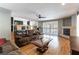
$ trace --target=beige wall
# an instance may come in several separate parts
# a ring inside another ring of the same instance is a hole
[[[2,8],[0,8],[0,37],[5,38],[8,40],[11,38],[11,12],[9,10]]]
[[[75,14],[74,13],[71,17],[71,22],[67,22],[72,24],[70,25],[72,26],[68,26],[72,28],[71,29],[70,35],[72,36],[76,36],[76,27],[77,15]],[[63,23],[63,19],[59,19],[58,22],[58,29],[59,35],[62,35],[62,31]]]
[[[64,20],[60,19],[58,21],[58,35],[61,35],[62,33],[62,27],[63,21]]]
[[[73,14],[75,15],[72,15],[72,25],[71,32],[71,36],[76,36],[76,30],[77,18],[77,14]]]

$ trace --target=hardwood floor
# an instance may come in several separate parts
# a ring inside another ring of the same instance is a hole
[[[70,53],[70,40],[68,39],[62,38],[64,37],[52,36],[53,37],[49,36],[49,39],[47,36],[43,39],[46,40],[52,39],[53,40],[49,43],[49,47],[48,50],[42,55],[69,55]],[[25,55],[38,55],[38,51],[37,53],[36,48],[38,47],[32,44],[29,44],[20,48],[21,53]]]

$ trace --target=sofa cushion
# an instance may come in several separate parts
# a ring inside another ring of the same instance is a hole
[[[10,42],[11,41],[9,41],[5,43],[2,47],[3,52],[8,53],[12,51],[18,49],[14,47]]]
[[[5,43],[5,39],[4,38],[0,38],[0,46],[4,44]]]

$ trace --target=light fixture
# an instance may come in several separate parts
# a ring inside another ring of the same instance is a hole
[[[61,5],[65,5],[65,3],[61,3]]]

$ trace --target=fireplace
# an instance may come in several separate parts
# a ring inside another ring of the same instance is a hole
[[[63,31],[63,35],[70,36],[70,29],[68,28],[64,28]]]

